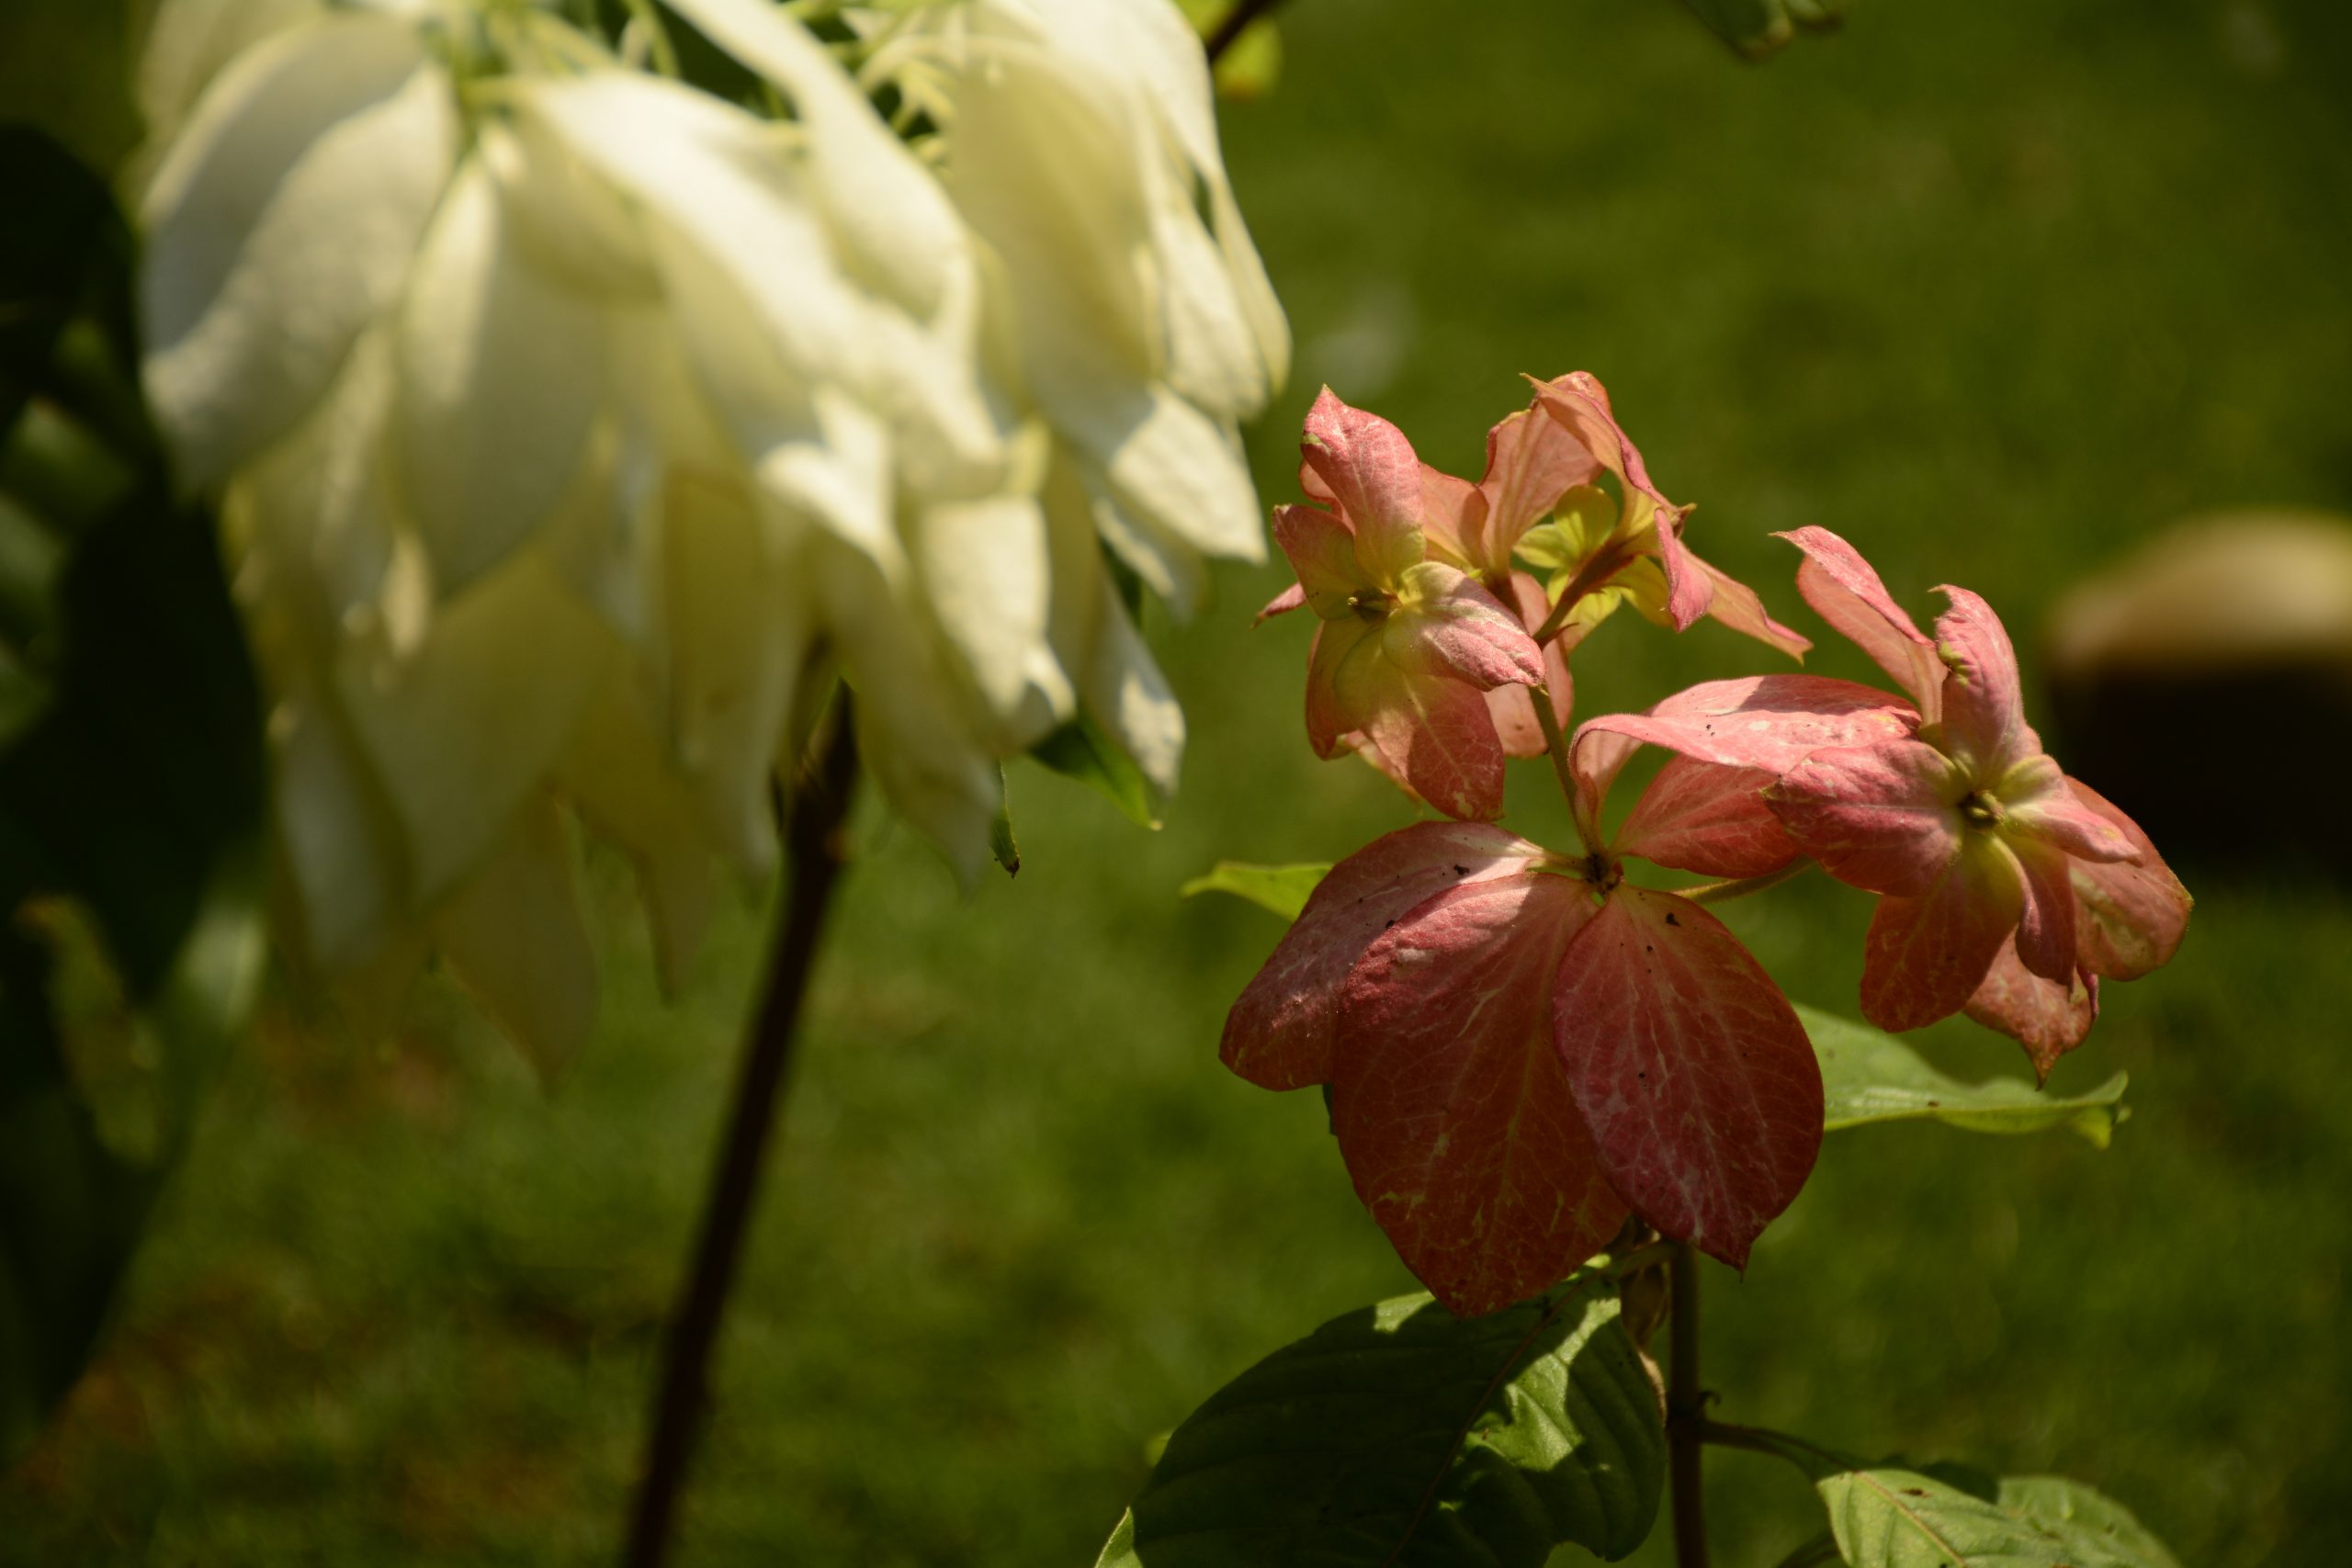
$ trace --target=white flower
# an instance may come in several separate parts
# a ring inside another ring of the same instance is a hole
[[[624,845],[639,866],[665,979],[675,982],[707,914],[716,863],[757,874],[775,858],[767,796],[837,669],[855,692],[863,750],[892,804],[976,874],[1001,795],[998,762],[1083,715],[1172,788],[1182,721],[1102,561],[1098,534],[1164,592],[1188,599],[1200,551],[1255,555],[1257,513],[1232,431],[1280,372],[1282,324],[1222,180],[1196,44],[1177,70],[1160,36],[1126,40],[1071,6],[1069,49],[1048,49],[1042,7],[973,6],[1013,31],[975,41],[917,15],[889,47],[938,107],[946,183],[888,127],[824,44],[762,0],[683,0],[673,8],[771,81],[792,116],[777,121],[620,63],[597,41],[514,3],[403,0],[338,11],[317,0],[165,0],[141,77],[158,142],[144,161],[146,385],[187,481],[220,491],[225,539],[272,705],[276,813],[294,945],[322,972],[395,980],[435,948],[544,1063],[576,1046],[592,1021],[594,959],[571,895],[573,818]],[[1041,119],[956,68],[1002,46],[1057,108]],[[1058,168],[1079,117],[1112,157],[1096,184],[1068,187]]]

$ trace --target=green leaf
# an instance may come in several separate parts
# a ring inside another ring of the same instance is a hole
[[[1211,1398],[1177,1428],[1140,1495],[1099,1559],[1098,1568],[1275,1568],[1476,1563],[1506,1568],[1537,1568],[1559,1544],[1575,1542],[1612,1560],[1629,1553],[1650,1532],[1663,1482],[1665,1446],[1658,1394],[1621,1321],[1614,1282],[1587,1273],[1525,1304],[1478,1319],[1455,1320],[1426,1294],[1395,1299],[1342,1316],[1259,1363]]]
[[[1271,16],[1257,18],[1246,26],[1215,63],[1214,83],[1220,96],[1245,101],[1264,96],[1277,85],[1283,62],[1282,35]],[[1178,0],[1180,9],[1204,39],[1210,37],[1234,7],[1238,0]]]
[[[1314,891],[1331,868],[1322,863],[1268,865],[1220,860],[1209,872],[1184,884],[1179,892],[1185,898],[1210,892],[1223,892],[1254,903],[1286,920],[1295,920]]]
[[[2049,1095],[2022,1079],[1997,1078],[1969,1084],[1942,1073],[1903,1041],[1871,1027],[1800,1005],[1796,1010],[1815,1048],[1824,1079],[1827,1131],[1883,1122],[1927,1119],[1987,1134],[2024,1134],[2056,1128],[2071,1129],[2100,1149],[2109,1145],[2114,1126],[2129,1113],[2120,1102],[2129,1079],[2120,1072],[2097,1088],[2072,1097]]]
[[[2000,1482],[1996,1500],[2001,1507],[2049,1527],[2064,1529],[2095,1541],[2127,1562],[2145,1564],[2150,1568],[2179,1568],[2176,1557],[2122,1505],[2083,1483],[2057,1476],[2007,1477]]]
[[[1038,742],[1029,754],[1047,768],[1092,786],[1114,802],[1136,825],[1156,829],[1160,827],[1161,799],[1137,765],[1090,716],[1083,713]]]
[[[185,1139],[209,1069],[247,1017],[261,961],[259,851],[263,771],[258,700],[207,515],[177,503],[138,394],[130,306],[130,238],[101,184],[41,137],[0,130],[0,187],[12,193],[0,231],[0,1462],[22,1446],[85,1365],[149,1209]]]
[[[1799,27],[1818,31],[1836,27],[1841,19],[1844,0],[1685,0],[1701,20],[1747,58],[1757,61],[1771,55],[1791,40]]]
[[[1827,1509],[1836,1540],[1849,1568],[2180,1568],[2177,1561],[2122,1506],[2079,1483],[2048,1476],[2003,1480],[1996,1486],[1962,1485],[1945,1476],[1891,1465],[1839,1468],[1816,1464],[1816,1488]]]

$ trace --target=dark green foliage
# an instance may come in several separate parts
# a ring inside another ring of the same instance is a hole
[[[206,516],[174,501],[156,446],[140,412],[129,303],[130,243],[101,184],[42,135],[12,126],[0,134],[0,1459],[13,1453],[83,1368],[163,1173],[187,1132],[197,1087],[241,1020],[259,958],[255,852],[262,781],[256,698]],[[106,1125],[88,1100],[99,1078],[118,1095],[152,1098],[145,1139]],[[130,1088],[100,1067],[108,1056],[128,1058]]]

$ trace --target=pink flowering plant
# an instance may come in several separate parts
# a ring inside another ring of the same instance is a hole
[[[1177,1429],[1102,1564],[1540,1562],[1565,1542],[1615,1559],[1641,1544],[1670,1488],[1678,1562],[1707,1561],[1698,1456],[1708,1442],[1777,1453],[1804,1472],[1828,1510],[1828,1531],[1789,1563],[2171,1564],[2123,1506],[2075,1482],[1848,1459],[1795,1436],[1714,1420],[1696,1359],[1701,1255],[1744,1270],[1756,1240],[1804,1187],[1827,1130],[1906,1117],[2002,1133],[2069,1126],[2104,1143],[2122,1085],[2057,1098],[2017,1080],[1954,1081],[1893,1036],[1960,1012],[2022,1043],[2039,1080],[2090,1031],[2103,983],[2140,977],[2170,959],[2191,902],[2146,836],[2114,804],[2062,771],[2026,720],[2015,650],[1989,604],[1952,586],[1932,636],[1920,630],[1851,544],[1817,526],[1791,532],[1800,596],[1887,672],[1896,691],[1787,670],[1698,683],[1641,712],[1574,719],[1571,659],[1621,606],[1674,632],[1709,616],[1795,660],[1811,646],[1747,587],[1703,561],[1592,375],[1533,381],[1532,402],[1493,426],[1477,483],[1425,464],[1397,427],[1323,390],[1305,421],[1299,502],[1274,510],[1274,533],[1298,579],[1261,615],[1312,614],[1305,724],[1318,757],[1359,756],[1433,812],[1329,866],[1221,867],[1194,886],[1240,893],[1294,920],[1226,1021],[1223,1062],[1266,1089],[1323,1087],[1337,1149],[1358,1197],[1429,1292],[1346,1316],[1254,1367]],[[1712,908],[1814,868],[1879,898],[1865,946],[1859,1023],[1795,1005]],[[1508,759],[1548,757],[1576,837],[1546,845],[1499,826]],[[1643,747],[1668,753],[1612,830],[1613,786]],[[1662,1371],[1648,1345],[1669,1324],[1672,1352]]]

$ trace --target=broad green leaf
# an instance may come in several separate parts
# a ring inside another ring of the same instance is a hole
[[[1331,866],[1321,863],[1268,865],[1220,860],[1209,872],[1184,884],[1179,892],[1186,898],[1207,892],[1223,892],[1257,904],[1286,920],[1295,920]]]
[[[0,243],[0,1463],[15,1454],[85,1365],[148,1211],[186,1136],[208,1070],[247,1016],[261,958],[258,828],[263,779],[258,702],[207,516],[176,502],[139,399],[129,299],[130,239],[101,184],[37,134],[0,130],[0,189],[10,192]]]
[[[1824,1077],[1826,1129],[1831,1131],[1881,1122],[1929,1119],[1983,1134],[2024,1134],[2056,1128],[2071,1129],[2100,1149],[2109,1145],[2114,1126],[2129,1113],[2120,1102],[2129,1079],[2120,1072],[2093,1089],[2072,1097],[2049,1095],[2022,1079],[1996,1078],[1969,1084],[1939,1071],[1904,1041],[1866,1025],[1800,1005],[1795,1009],[1812,1041]]]
[[[1250,100],[1271,92],[1278,83],[1283,62],[1283,49],[1279,28],[1272,17],[1261,17],[1246,26],[1215,63],[1214,82],[1219,96],[1235,100]],[[1181,11],[1204,39],[1211,36],[1235,6],[1238,0],[1178,0]]]
[[[1837,26],[1841,17],[1844,0],[1686,0],[1700,19],[1748,59],[1763,59],[1791,41],[1797,28],[1824,29]]]
[[[2097,1540],[2128,1562],[2154,1568],[2179,1568],[2176,1557],[2122,1505],[2083,1483],[2060,1476],[2005,1477],[1999,1483],[1996,1500],[2001,1506],[2030,1519]]]
[[[2178,1562],[2121,1506],[2082,1484],[2052,1477],[2011,1478],[1992,1485],[1970,1483],[1964,1477],[1884,1465],[1849,1469],[1816,1464],[1816,1487],[1826,1507],[1837,1543],[1849,1568],[2179,1568]]]
[[[1160,825],[1161,800],[1138,766],[1091,717],[1083,714],[1061,727],[1033,747],[1030,755],[1051,770],[1089,784],[1103,794],[1137,825],[1157,829]]]
[[[1097,1568],[1295,1568],[1296,1564],[1536,1567],[1560,1544],[1573,1542],[1613,1560],[1629,1552],[1649,1533],[1662,1487],[1665,1448],[1658,1394],[1621,1321],[1614,1283],[1588,1273],[1509,1312],[1455,1320],[1426,1294],[1399,1298],[1347,1314],[1261,1361],[1211,1398],[1177,1428],[1141,1494],[1100,1558]]]

